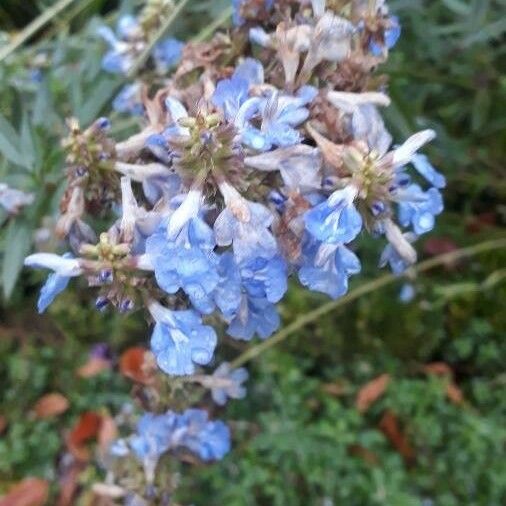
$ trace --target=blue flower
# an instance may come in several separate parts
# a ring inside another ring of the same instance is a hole
[[[440,189],[445,188],[446,184],[446,180],[444,176],[437,171],[432,165],[426,155],[419,154],[415,154],[412,158],[411,162],[417,171],[430,183],[436,188]]]
[[[241,10],[243,5],[247,0],[232,0],[233,12],[233,22],[235,26],[241,26],[245,21],[241,14]],[[264,9],[269,10],[271,9],[274,3],[274,0],[263,0],[263,5]],[[250,16],[257,16],[260,12],[252,12]]]
[[[220,421],[210,421],[206,412],[200,409],[189,409],[180,414],[169,410],[164,414],[145,413],[138,421],[136,432],[127,439],[121,439],[114,442],[111,446],[110,451],[111,455],[120,458],[128,456],[132,450],[135,456],[143,465],[148,483],[153,483],[155,476],[156,466],[161,456],[167,452],[183,449],[187,449],[200,457],[203,461],[219,460],[230,451],[230,431],[226,424]]]
[[[328,199],[307,212],[304,217],[306,228],[315,238],[323,242],[332,243],[348,243],[355,239],[362,229],[362,217],[355,207],[353,203],[356,192],[350,188],[345,189],[334,192]]]
[[[196,365],[206,365],[211,361],[217,341],[217,337],[213,328],[202,324],[200,316],[194,310],[170,311],[157,303],[151,302],[149,308],[156,322],[151,339],[151,348],[161,369],[168,374],[175,375],[186,375],[193,374]]]
[[[227,183],[220,184],[220,189],[225,198],[226,206],[217,218],[214,225],[216,243],[220,246],[228,246],[232,244],[236,259],[239,264],[258,257],[272,258],[277,252],[277,243],[269,229],[273,219],[271,211],[261,204],[244,199],[234,188]]]
[[[403,285],[399,294],[399,300],[405,304],[410,303],[414,299],[416,295],[416,291],[414,286],[409,283],[407,283]]]
[[[281,256],[277,255],[269,259],[262,257],[257,257],[249,260],[240,266],[240,270],[244,288],[245,288],[250,296],[257,299],[264,298],[271,303],[276,303],[280,301],[287,289],[287,269],[285,260]]]
[[[23,265],[34,268],[45,268],[53,270],[53,274],[49,275],[46,282],[42,288],[38,301],[38,309],[39,313],[43,313],[59,294],[65,290],[71,278],[79,276],[82,272],[79,259],[74,258],[71,253],[66,253],[61,256],[55,254],[45,253],[36,253],[25,258]]]
[[[212,98],[213,105],[222,110],[226,119],[238,123],[235,125],[239,128],[244,121],[257,112],[260,99],[256,98],[248,99],[250,86],[263,83],[264,77],[263,65],[258,61],[249,57],[237,67],[230,79],[225,79],[218,82]]]
[[[111,28],[104,26],[100,27],[97,31],[100,36],[109,44],[110,50],[104,56],[102,60],[102,66],[107,72],[114,73],[121,73],[126,74],[132,66],[134,62],[134,56],[129,39],[134,39],[143,31],[136,18],[130,15],[126,15],[121,17],[118,22],[117,29],[118,36],[115,35]]]
[[[217,368],[209,379],[209,383],[211,390],[211,394],[214,402],[221,406],[225,405],[228,399],[241,399],[245,397],[246,393],[246,389],[242,384],[248,379],[249,375],[245,368],[234,369],[230,370],[230,364],[224,362]]]
[[[40,314],[42,314],[49,306],[54,301],[56,297],[66,289],[71,278],[67,276],[62,276],[56,273],[54,273],[49,275],[46,281],[41,290],[38,301],[37,307]]]
[[[384,34],[384,44],[380,44],[374,40],[370,40],[369,49],[372,55],[377,57],[382,56],[385,48],[389,50],[393,48],[396,44],[401,34],[401,28],[399,20],[397,16],[391,16],[388,21],[389,21],[389,26],[385,29]]]
[[[214,252],[215,243],[212,229],[200,218],[194,217],[188,222],[174,239],[168,239],[165,225],[161,225],[156,233],[146,240],[146,253],[151,256],[158,285],[166,292],[170,294],[176,294],[180,288],[187,294],[193,306],[202,313],[209,314],[214,310],[215,305],[213,297],[213,293],[219,282],[218,266],[219,258]]]
[[[406,227],[411,225],[415,233],[419,235],[429,232],[434,228],[435,222],[435,216],[439,214],[443,211],[444,207],[441,193],[435,188],[431,188],[425,193],[420,186],[413,184],[403,190],[396,191],[396,197],[399,203],[399,221],[402,226]]]
[[[144,107],[140,98],[140,86],[137,82],[129,85],[125,85],[114,99],[112,104],[113,108],[116,112],[130,114],[136,116],[141,116],[144,112]]]
[[[312,290],[324,293],[335,299],[345,294],[348,290],[348,280],[350,276],[359,273],[361,269],[360,261],[355,254],[343,245],[335,244],[322,244],[312,240],[306,240],[303,246],[303,263],[298,273],[300,282]]]
[[[139,420],[137,424],[137,433],[129,438],[129,443],[137,458],[143,462],[150,461],[156,462],[161,456],[170,449],[173,443],[171,437],[178,419],[173,412],[159,415],[148,413],[144,414]]]
[[[227,333],[234,338],[249,341],[256,333],[260,338],[265,339],[269,337],[279,328],[280,322],[280,318],[275,306],[266,299],[248,297],[248,294],[243,294],[240,307],[237,313],[227,329]]]
[[[230,431],[227,425],[221,421],[209,421],[207,412],[200,409],[187,409],[180,417],[178,423],[178,429],[182,431],[182,435],[179,440],[180,445],[186,448],[200,457],[204,461],[220,460],[230,451],[231,443]]]
[[[212,97],[212,101],[215,106],[223,110],[226,120],[234,120],[241,106],[247,99],[249,92],[249,82],[242,77],[234,76],[230,79],[225,79],[218,82],[214,93]]]
[[[242,288],[241,283],[241,275],[232,253],[226,252],[220,255],[218,269],[219,281],[213,294],[215,303],[222,313],[225,319],[230,320],[234,315],[240,306]]]
[[[181,58],[184,45],[181,41],[173,38],[169,38],[157,44],[154,49],[153,55],[158,71],[165,72],[178,64]]]
[[[381,255],[379,263],[379,267],[383,268],[388,264],[395,275],[400,275],[412,264],[405,259],[390,242],[384,249]]]
[[[251,108],[249,116],[259,115],[261,120],[261,127],[257,128],[246,122],[242,129],[242,139],[245,144],[261,151],[267,151],[273,147],[286,147],[295,145],[301,142],[303,136],[295,129],[309,117],[309,110],[305,107],[318,95],[315,87],[305,86],[298,90],[296,96],[283,95],[277,91],[272,92],[269,96],[254,104],[258,110]]]

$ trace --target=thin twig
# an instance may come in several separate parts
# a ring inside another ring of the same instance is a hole
[[[266,350],[281,342],[302,328],[338,308],[346,305],[367,294],[408,277],[425,272],[439,266],[467,257],[475,256],[482,253],[499,249],[506,248],[506,238],[485,242],[438,256],[420,263],[399,276],[388,274],[359,286],[340,299],[329,302],[301,316],[264,342],[250,348],[236,358],[231,364],[231,368],[236,368],[257,357]]]
[[[176,20],[183,9],[190,0],[181,0],[175,7],[170,15],[155,34],[146,47],[139,56],[128,73],[127,77],[130,79],[136,76],[137,73],[144,64],[150,55],[153,49]]]
[[[54,5],[43,12],[20,32],[19,34],[15,36],[11,43],[10,43],[0,50],[0,63],[43,27],[62,11],[71,4],[75,0],[61,0]]]

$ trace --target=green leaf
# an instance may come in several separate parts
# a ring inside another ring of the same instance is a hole
[[[23,265],[23,261],[30,248],[32,235],[32,230],[27,224],[18,220],[12,220],[8,226],[5,238],[5,248],[2,269],[2,282],[4,295],[6,299],[10,298],[20,272]]]
[[[0,153],[8,160],[18,165],[23,165],[23,157],[20,151],[20,142],[19,137],[12,125],[0,114]]]

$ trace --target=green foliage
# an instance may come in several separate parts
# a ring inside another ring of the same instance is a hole
[[[506,503],[504,446],[506,411],[504,363],[506,359],[505,269],[506,252],[502,251],[445,268],[413,281],[418,292],[415,301],[407,306],[398,302],[398,286],[373,293],[310,326],[253,363],[247,400],[234,402],[220,415],[232,421],[235,451],[219,465],[184,468],[179,501],[198,505],[324,505],[452,506],[461,505],[493,506]],[[96,115],[109,113],[109,103],[122,83],[99,70],[103,45],[92,35],[100,19],[87,20],[111,6],[105,0],[83,1],[53,22],[32,43],[0,64],[0,180],[37,195],[35,204],[13,218],[0,214],[1,285],[6,298],[0,309],[0,415],[6,416],[9,426],[0,437],[0,488],[29,474],[55,479],[63,434],[83,410],[104,408],[116,411],[127,398],[127,384],[110,371],[88,381],[75,376],[76,366],[84,363],[91,343],[106,339],[117,352],[148,335],[140,318],[126,322],[96,313],[78,290],[66,294],[51,308],[49,318],[34,317],[33,309],[40,274],[25,274],[18,280],[23,255],[32,248],[33,232],[56,210],[63,176],[60,140],[65,131],[64,117],[75,116],[86,126]],[[504,0],[444,0],[440,2],[392,0],[392,9],[400,15],[404,34],[386,69],[393,105],[387,112],[389,127],[399,141],[421,127],[435,127],[439,137],[430,153],[440,170],[448,176],[447,207],[433,236],[449,239],[459,246],[504,235],[505,193],[504,167],[506,136],[504,57]],[[228,1],[193,1],[175,29],[182,38],[193,36],[212,18],[217,18]],[[0,32],[23,26],[51,1],[25,3],[9,0],[0,4]],[[385,410],[395,413],[416,457],[408,465],[378,427]],[[59,391],[70,400],[70,410],[56,420],[37,420],[31,411],[36,400],[49,391]],[[383,372],[392,375],[387,391],[364,415],[355,410],[355,399],[360,387]],[[420,371],[423,364],[438,361],[450,364],[465,401],[454,405],[445,395],[448,379],[429,377]],[[287,322],[323,302],[324,297],[303,293],[293,286],[281,312]],[[362,245],[366,276],[375,277],[377,253],[368,243]],[[112,115],[113,125],[120,135],[128,133],[132,123]],[[33,70],[42,69],[42,81],[34,82],[30,76]],[[221,354],[232,357],[238,352],[225,346]],[[422,253],[428,247],[422,240],[418,246]],[[123,10],[139,2],[123,2]]]

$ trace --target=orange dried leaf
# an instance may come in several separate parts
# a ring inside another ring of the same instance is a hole
[[[49,488],[49,483],[44,480],[36,478],[26,478],[12,487],[7,494],[0,499],[0,506],[43,506],[46,502],[48,498]]]
[[[398,420],[395,414],[390,411],[386,411],[383,416],[379,424],[380,429],[391,443],[392,445],[399,453],[403,458],[407,464],[412,464],[415,459],[415,453],[406,436],[400,429]]]
[[[4,416],[0,415],[0,435],[4,432],[7,427],[8,421],[7,423],[7,419]]]
[[[364,385],[358,392],[356,400],[356,408],[362,413],[366,412],[368,408],[384,394],[390,381],[390,375],[385,373],[381,375]]]
[[[87,460],[89,457],[89,453],[85,445],[88,442],[92,439],[97,437],[100,429],[102,417],[96,413],[90,411],[82,414],[74,427],[70,433],[67,442],[70,452],[79,460]]]
[[[463,394],[461,390],[454,382],[450,382],[447,386],[446,390],[446,394],[450,401],[457,405],[461,404],[464,400],[464,398]]]
[[[348,388],[347,385],[343,382],[334,382],[332,383],[327,383],[323,385],[322,386],[322,390],[326,393],[332,396],[339,397],[344,395],[348,392]]]
[[[88,378],[93,377],[110,368],[111,366],[110,362],[102,358],[96,357],[91,357],[86,364],[77,369],[76,374],[83,378]]]
[[[65,412],[69,407],[69,402],[62,394],[58,393],[51,393],[45,395],[38,400],[34,407],[34,410],[38,418],[48,418],[52,417],[57,416]]]
[[[149,372],[149,366],[146,361],[146,356],[147,350],[141,347],[132,347],[128,349],[121,355],[119,364],[120,372],[125,376],[137,382],[144,384],[149,384],[152,380],[152,376]]]
[[[452,376],[453,372],[450,366],[443,362],[433,362],[423,366],[423,370],[426,374],[440,376]]]
[[[116,424],[113,418],[109,416],[103,416],[101,422],[100,427],[97,438],[100,451],[104,455],[106,454],[111,444],[117,437],[118,433]]]

